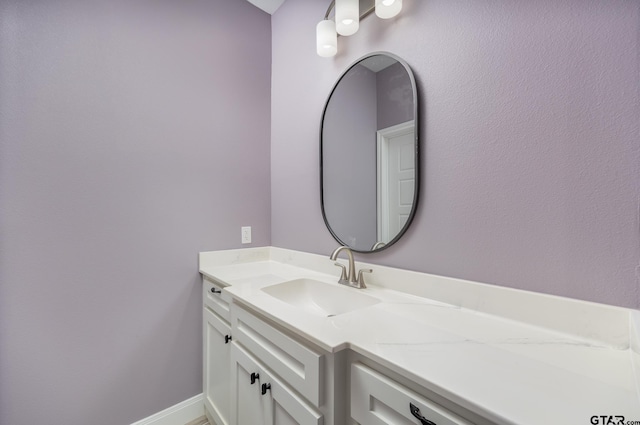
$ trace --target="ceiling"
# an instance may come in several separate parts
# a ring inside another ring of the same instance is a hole
[[[247,0],[256,6],[261,9],[270,14],[273,14],[280,6],[285,0]]]

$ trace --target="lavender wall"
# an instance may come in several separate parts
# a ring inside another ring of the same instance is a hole
[[[381,253],[358,257],[372,262],[518,288],[631,307],[640,307],[637,271],[640,254],[638,207],[640,190],[639,93],[639,2],[628,0],[541,0],[535,1],[405,0],[403,13],[396,19],[384,22],[372,16],[363,21],[356,35],[339,39],[339,54],[330,60],[315,56],[314,27],[327,9],[325,0],[287,1],[272,17],[272,244],[327,255],[336,245],[321,219],[318,190],[318,127],[324,101],[341,70],[369,51],[388,50],[405,59],[415,72],[421,93],[422,181],[420,206],[411,228],[398,244]]]
[[[246,2],[237,0],[161,2],[145,1],[0,0],[0,424],[20,425],[129,424],[201,392],[201,288],[197,267],[198,251],[240,247],[240,225],[253,225],[253,246],[270,244],[269,128],[270,124],[270,16]]]
[[[398,62],[382,70],[376,74],[377,94],[377,129],[380,130],[409,121],[414,119],[415,101],[410,78],[406,70],[402,64]]]

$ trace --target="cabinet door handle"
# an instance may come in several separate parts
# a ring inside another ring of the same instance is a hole
[[[256,380],[260,379],[259,378],[259,373],[252,372],[250,378],[252,386],[254,383],[255,385]]]
[[[267,391],[271,389],[271,384],[269,383],[267,384],[262,384],[261,389],[262,396],[263,395],[265,395]]]
[[[420,410],[419,408],[412,403],[410,403],[410,411],[413,416],[419,420],[420,420],[422,425],[436,425],[435,423],[427,419],[423,416],[421,415]]]
[[[212,287],[211,290],[212,293],[215,294],[220,294],[221,292],[221,290],[218,290],[214,287]]]
[[[232,340],[232,336],[230,335],[225,335],[225,344],[227,344]]]

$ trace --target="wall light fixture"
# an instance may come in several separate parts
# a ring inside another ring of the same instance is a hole
[[[402,8],[402,0],[332,0],[323,20],[318,23],[316,28],[317,54],[322,57],[333,57],[337,52],[337,35],[348,36],[356,33],[359,27],[359,21],[370,14],[374,11],[379,18],[388,19],[398,15]],[[334,16],[331,20],[331,12],[334,11]]]

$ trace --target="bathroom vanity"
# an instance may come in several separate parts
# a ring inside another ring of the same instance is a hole
[[[341,271],[325,256],[270,247],[200,253],[200,271],[203,277],[204,387],[206,413],[215,424],[337,425],[342,424],[591,424],[593,417],[611,416],[613,421],[640,421],[640,351],[638,342],[640,318],[638,311],[357,262],[358,267],[372,268],[365,290],[336,284]]]

